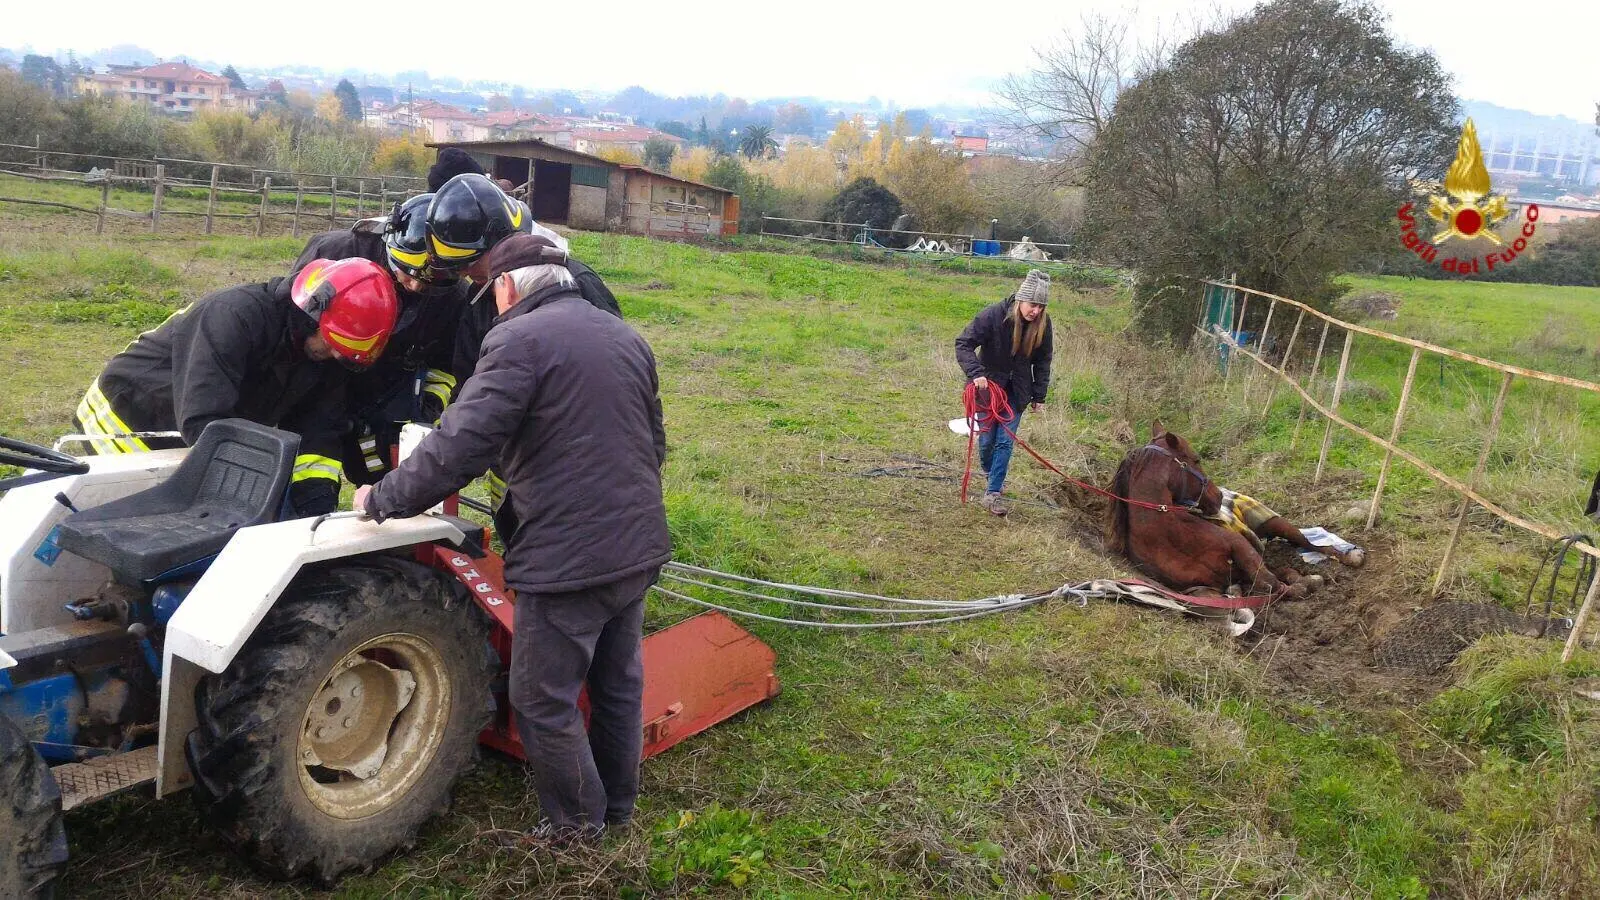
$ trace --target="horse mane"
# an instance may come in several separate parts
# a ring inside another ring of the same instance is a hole
[[[1130,506],[1122,500],[1113,499],[1108,502],[1104,536],[1106,550],[1128,557],[1129,522]],[[1131,449],[1123,458],[1108,490],[1117,497],[1129,497],[1134,480],[1151,455],[1144,452],[1151,447],[1147,444]]]

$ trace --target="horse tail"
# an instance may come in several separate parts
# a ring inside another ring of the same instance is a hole
[[[1128,504],[1120,499],[1111,499],[1107,507],[1104,539],[1107,551],[1126,556],[1128,551],[1129,510]],[[1129,453],[1121,463],[1108,490],[1118,498],[1127,497],[1130,489],[1132,462],[1134,454]]]

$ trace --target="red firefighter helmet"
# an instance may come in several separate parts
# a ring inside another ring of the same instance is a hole
[[[306,265],[295,278],[291,293],[294,303],[317,323],[318,330],[337,359],[358,366],[369,366],[381,355],[396,323],[399,305],[392,278],[381,266],[366,258],[338,260],[316,259]]]

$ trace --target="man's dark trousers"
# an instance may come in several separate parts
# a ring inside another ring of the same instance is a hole
[[[517,595],[509,691],[544,817],[556,828],[582,829],[626,822],[632,815],[638,792],[642,745],[642,637],[644,594],[659,576],[656,568],[620,581],[567,593]],[[576,700],[587,682],[591,721],[587,733]]]

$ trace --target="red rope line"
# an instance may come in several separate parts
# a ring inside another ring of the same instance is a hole
[[[1007,423],[1013,421],[1014,411],[1003,389],[991,381],[987,390],[990,399],[986,405],[979,406],[978,390],[973,382],[968,382],[964,390],[963,397],[969,436],[965,471],[962,478],[961,500],[964,505],[967,501],[967,492],[971,469],[972,449],[979,433],[988,430],[997,424],[1021,447],[1046,468],[1068,482],[1084,489],[1124,503],[1164,513],[1175,512],[1182,508],[1166,504],[1158,504],[1121,497],[1097,486],[1069,476],[1040,454],[1016,434]],[[986,422],[980,425],[977,418],[981,414],[987,416]]]
[[[1003,389],[991,381],[987,389],[988,402],[980,406],[976,384],[969,381],[964,388],[963,399],[968,435],[965,467],[961,483],[961,503],[967,503],[973,449],[980,433],[998,424],[1016,443],[1047,469],[1069,483],[1113,500],[1163,513],[1186,511],[1183,507],[1152,503],[1119,496],[1107,490],[1067,475],[1018,436],[1007,423],[1013,421],[1014,411]],[[1223,598],[1209,598],[1175,593],[1155,585],[1151,586],[1174,599],[1195,605],[1221,609],[1256,608],[1275,601],[1286,591],[1288,586],[1273,594]],[[979,414],[986,416],[985,422],[979,423]]]

